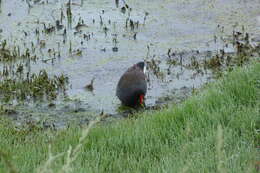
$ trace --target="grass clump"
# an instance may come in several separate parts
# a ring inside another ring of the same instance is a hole
[[[135,119],[129,119],[105,125],[101,125],[94,127],[87,137],[88,140],[84,142],[78,142],[82,135],[82,129],[78,127],[71,127],[65,130],[59,131],[44,131],[40,130],[22,132],[18,131],[10,124],[2,119],[0,125],[0,148],[5,150],[12,159],[12,164],[16,166],[21,172],[30,172],[38,169],[39,165],[48,157],[48,146],[52,145],[52,152],[58,154],[75,148],[81,143],[80,149],[77,152],[77,157],[70,165],[69,172],[76,172],[194,172],[257,172],[255,167],[258,160],[258,155],[256,147],[260,146],[260,115],[259,111],[260,103],[260,62],[244,67],[237,68],[222,79],[205,87],[202,92],[191,97],[183,103],[158,112],[147,112],[140,115]],[[66,164],[66,158],[61,156],[54,161],[51,168],[54,172],[59,172]],[[5,172],[8,168],[4,161],[0,159],[0,172]]]

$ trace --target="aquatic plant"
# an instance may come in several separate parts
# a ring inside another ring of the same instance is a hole
[[[0,42],[0,62],[14,62],[18,60],[26,60],[24,59],[35,61],[39,58],[35,57],[37,56],[32,54],[31,53],[29,49],[30,48],[26,48],[22,53],[19,46],[15,46],[11,47],[12,46],[7,45],[7,41],[6,40],[2,40],[4,41]]]
[[[0,97],[2,101],[7,102],[14,100],[21,101],[28,101],[28,102],[32,100],[36,101],[43,100],[51,100],[56,99],[59,94],[61,94],[65,95],[68,83],[68,77],[62,74],[63,75],[58,76],[50,77],[46,71],[45,70],[41,70],[38,74],[34,73],[30,75],[28,74],[27,73],[26,77],[22,76],[19,78],[6,78],[0,81]]]
[[[67,13],[67,20],[68,28],[71,28],[72,24],[72,15],[71,4],[71,0],[69,0],[69,2],[67,4],[66,15]]]
[[[95,78],[93,77],[89,85],[88,83],[85,87],[85,89],[87,89],[89,91],[93,91],[94,89],[94,84],[93,86]]]
[[[246,63],[250,61],[250,59],[254,59],[254,57],[258,57],[260,54],[260,44],[254,45],[251,40],[248,33],[244,32],[234,31],[230,37],[226,38],[221,38],[222,42],[225,40],[226,47],[231,45],[235,52],[229,53],[225,52],[224,48],[216,51],[216,52],[209,51],[202,53],[195,51],[195,53],[191,53],[190,61],[183,63],[183,54],[188,57],[190,56],[188,52],[174,52],[170,49],[168,49],[167,56],[167,63],[169,66],[169,68],[175,66],[180,66],[189,69],[195,70],[198,72],[204,73],[207,69],[211,71],[218,76],[222,76],[220,74],[227,70],[232,70],[234,66],[241,66]],[[215,35],[214,37],[215,41],[217,39]],[[204,56],[204,58],[201,57]]]
[[[225,69],[234,66],[240,66],[247,62],[252,58],[253,58],[255,54],[258,56],[260,55],[259,48],[260,44],[256,45],[255,47],[252,43],[251,45],[251,40],[248,33],[244,32],[234,31],[232,35],[232,44],[235,50],[235,52],[231,54],[232,53],[226,53],[224,49],[220,49],[216,55],[215,55],[211,58],[205,61],[203,65],[208,68],[220,68],[220,67]]]

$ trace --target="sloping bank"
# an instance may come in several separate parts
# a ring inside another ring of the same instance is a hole
[[[55,173],[63,167],[63,171],[71,169],[72,172],[173,172],[256,172],[256,164],[259,159],[259,152],[256,148],[260,145],[260,137],[259,133],[260,125],[260,62],[249,65],[249,66],[238,68],[220,80],[207,86],[199,93],[193,96],[183,103],[159,112],[149,113],[145,113],[141,115],[136,119],[128,119],[107,125],[97,126],[91,129],[89,134],[79,147],[79,151],[73,152],[69,155],[72,161],[66,168],[67,154],[70,144],[74,150],[78,143],[82,130],[81,128],[72,128],[62,131],[45,131],[35,128],[29,130],[17,131],[13,128],[11,124],[2,119],[0,126],[0,148],[1,152],[0,167],[0,172],[5,172],[8,170],[18,170],[22,172],[30,172],[44,165],[46,169],[54,169]],[[58,153],[67,152],[53,161],[51,161],[51,165],[45,165],[48,156],[49,145],[51,145],[51,151],[54,155]],[[38,169],[41,173],[44,169]]]

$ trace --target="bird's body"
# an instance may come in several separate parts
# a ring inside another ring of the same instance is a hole
[[[147,89],[147,86],[145,74],[145,67],[146,69],[144,62],[139,62],[128,69],[121,77],[119,81],[117,86],[116,93],[117,97],[121,100],[122,104],[128,106],[133,107],[137,107],[144,104],[144,97],[146,93]]]

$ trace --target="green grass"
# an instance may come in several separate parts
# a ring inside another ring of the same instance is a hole
[[[202,91],[188,99],[183,103],[158,112],[147,112],[137,116],[138,118],[127,119],[106,125],[99,125],[93,128],[84,143],[77,158],[72,164],[72,172],[127,172],[131,173],[136,172],[237,172],[256,172],[255,165],[256,161],[260,159],[256,147],[260,145],[260,137],[259,133],[260,125],[260,63],[256,63],[245,67],[238,68],[221,79],[203,88]],[[74,127],[61,131],[43,131],[36,128],[29,130],[19,131],[15,130],[12,124],[2,118],[0,126],[0,150],[8,155],[0,158],[0,172],[6,172],[8,167],[5,161],[10,161],[14,167],[21,172],[31,172],[45,162],[48,157],[48,147],[50,143],[52,147],[52,153],[56,154],[62,152],[67,151],[70,145],[74,148],[78,143],[82,129],[78,127]],[[65,156],[56,160],[52,165],[55,172],[59,170],[64,163]]]

